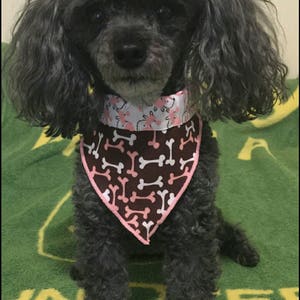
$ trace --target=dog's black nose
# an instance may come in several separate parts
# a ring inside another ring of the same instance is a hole
[[[121,67],[123,68],[130,69],[136,68],[143,64],[146,59],[146,48],[144,45],[135,43],[129,43],[120,45],[115,49],[114,54],[114,59],[117,64]]]

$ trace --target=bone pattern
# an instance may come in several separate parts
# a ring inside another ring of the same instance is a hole
[[[104,198],[108,203],[110,200],[110,191],[111,190],[107,189],[103,192],[103,196]]]
[[[156,130],[144,143],[150,148],[151,155],[141,155],[134,146],[138,141],[138,135],[131,132],[120,133],[114,128],[110,139],[107,138],[103,139],[103,134],[98,132],[98,140],[96,139],[91,143],[81,145],[91,157],[98,159],[97,152],[101,154],[101,145],[99,152],[99,146],[101,143],[103,150],[100,165],[104,171],[102,173],[98,171],[95,165],[90,168],[90,178],[102,178],[107,181],[108,188],[102,188],[103,201],[117,214],[122,212],[123,224],[126,223],[136,235],[143,236],[143,240],[148,240],[153,233],[155,223],[149,218],[154,212],[157,216],[156,224],[161,224],[170,210],[177,202],[178,198],[172,191],[172,186],[178,184],[175,182],[183,182],[190,176],[192,163],[194,164],[196,157],[196,151],[189,156],[185,156],[185,149],[190,142],[190,149],[194,143],[195,150],[197,150],[196,143],[200,144],[200,138],[197,134],[194,122],[192,120],[185,124],[183,128],[184,133],[178,137],[177,141],[166,132],[160,132],[165,136],[164,140],[158,139]],[[172,168],[168,176],[162,176],[158,173],[154,172],[150,177],[148,173],[148,166],[163,170],[165,167]],[[111,159],[110,156],[112,152],[119,153],[125,159],[124,164],[122,159],[118,160]],[[137,182],[135,191],[130,185],[131,179]],[[182,157],[174,156],[176,149],[182,153]],[[163,146],[165,150],[164,154],[161,154],[160,150]],[[177,164],[176,171],[172,170]],[[112,176],[117,180],[111,181]],[[144,179],[143,174],[148,174]],[[179,183],[179,187],[184,184]],[[121,202],[124,206],[120,206]]]
[[[168,164],[172,166],[174,166],[175,162],[176,162],[174,158],[173,157],[173,145],[175,141],[172,137],[170,140],[166,141],[166,145],[168,146],[170,152],[169,157],[166,161],[166,164]]]
[[[156,131],[153,131],[153,138],[152,140],[148,142],[148,146],[152,146],[154,149],[158,149],[160,147],[160,143],[158,143],[156,139],[157,133]]]
[[[102,176],[103,176],[109,180],[109,181],[111,180],[110,171],[109,169],[107,170],[103,173],[99,172],[96,170],[96,166],[93,166],[91,173],[90,173],[93,178],[94,178],[95,175]]]
[[[118,189],[119,191],[119,187],[116,185],[109,184],[108,188],[109,186],[109,188],[112,192],[112,202],[111,206],[113,209],[118,211],[119,209],[119,208],[116,204],[116,194]]]
[[[140,165],[139,166],[140,169],[144,169],[148,164],[154,164],[152,163],[159,165],[157,166],[162,167],[164,165],[165,157],[166,159],[165,154],[164,156],[163,154],[159,156],[159,158],[151,160],[147,160],[142,157],[139,158]]]
[[[169,191],[165,189],[166,190],[160,191],[158,191],[157,194],[161,197],[162,203],[162,204],[161,208],[157,210],[157,213],[162,215],[164,214],[166,210],[165,209],[166,199],[165,201],[166,196],[169,192]]]
[[[147,236],[147,240],[149,239],[150,229],[154,224],[154,223],[153,221],[149,221],[149,222],[144,221],[142,224],[146,229]]]
[[[183,170],[185,165],[190,162],[194,161],[196,157],[196,153],[193,153],[193,157],[189,159],[185,160],[182,158],[181,157],[179,161],[180,165],[180,170]]]
[[[135,159],[138,155],[138,152],[134,151],[134,152],[127,151],[127,155],[130,157],[131,161],[131,168],[126,171],[128,175],[129,174],[133,177],[137,177],[138,175],[138,174],[135,170]]]
[[[96,149],[92,151],[92,153],[97,160],[99,157],[99,150],[100,144],[104,136],[103,133],[98,133],[98,138],[99,136],[97,147]]]
[[[143,190],[145,187],[150,186],[159,186],[160,188],[164,185],[163,182],[163,177],[161,176],[159,176],[155,181],[151,182],[145,182],[144,178],[139,180],[139,185],[136,187],[140,190]]]
[[[186,133],[186,137],[188,137],[190,133],[190,131],[195,132],[195,128],[194,123],[195,122],[191,121],[191,125],[190,126],[186,125],[185,124]]]
[[[122,202],[124,203],[128,203],[129,201],[129,197],[128,199],[125,195],[126,184],[129,180],[130,179],[126,178],[127,177],[121,178],[120,176],[117,178],[120,183],[121,183],[122,189],[122,194],[118,196],[118,200],[124,201]]]
[[[137,200],[148,200],[152,202],[153,204],[156,201],[155,192],[151,192],[150,194],[145,196],[141,196],[137,195],[138,194],[134,191],[133,190],[131,197],[130,196],[130,201],[134,203]]]
[[[93,142],[91,145],[84,143],[83,144],[84,147],[88,149],[88,154],[91,154],[92,152],[95,147],[95,143]]]
[[[182,150],[183,150],[185,145],[191,142],[194,142],[194,139],[191,132],[190,133],[189,138],[185,140],[182,138],[181,137],[179,149]]]
[[[171,173],[168,182],[171,185],[173,185],[175,181],[184,177],[188,177],[189,175],[189,169],[187,166],[184,171],[185,172],[179,175],[175,176],[174,173]]]
[[[124,164],[122,163],[121,162],[116,165],[117,164],[113,164],[106,161],[105,157],[103,157],[102,160],[102,168],[105,169],[108,167],[112,167],[116,169],[117,169],[118,174],[121,174],[122,170],[123,168],[124,170]]]
[[[124,146],[124,142],[122,139],[119,143],[115,145],[109,143],[109,139],[106,139],[106,145],[105,143],[104,148],[107,152],[109,149],[109,148],[113,148],[118,149],[123,153],[125,150]]]
[[[114,136],[112,139],[113,142],[115,142],[120,139],[120,140],[124,140],[128,141],[129,145],[132,146],[133,146],[134,142],[137,138],[135,134],[130,134],[130,136],[129,137],[118,134],[117,130],[114,130],[113,134]]]
[[[139,226],[138,220],[138,216],[137,215],[133,215],[135,216],[130,220],[127,221],[128,224],[132,225],[136,228],[140,227]]]
[[[128,205],[125,208],[126,214],[125,212],[125,217],[127,218],[134,214],[134,215],[137,214],[141,214],[143,217],[143,219],[147,220],[148,216],[150,212],[151,211],[149,207],[144,208],[146,209],[140,210],[136,210],[130,209]]]
[[[95,148],[96,144],[94,142],[90,145],[84,143],[84,147],[88,148],[88,153],[91,154],[97,159],[99,158],[99,152],[98,154],[100,144],[104,136],[102,133],[98,133],[98,139],[97,148]]]

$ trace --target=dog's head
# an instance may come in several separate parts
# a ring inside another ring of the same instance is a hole
[[[284,81],[287,71],[286,67],[280,60],[278,53],[276,34],[261,5],[269,4],[269,0],[138,0],[36,0],[28,2],[17,24],[9,52],[11,83],[11,97],[21,116],[35,124],[43,126],[49,125],[48,135],[61,135],[70,137],[78,131],[83,133],[96,128],[100,118],[103,104],[103,96],[108,93],[117,94],[129,101],[151,103],[161,95],[172,94],[185,87],[189,90],[190,101],[197,104],[204,119],[213,120],[227,118],[240,122],[270,112],[276,99],[284,100]],[[92,85],[93,92],[88,91]]]
[[[113,92],[119,94],[128,101],[152,103],[162,94],[183,86],[183,77],[179,82],[179,77],[167,86],[172,73],[177,71],[183,67],[182,59],[191,33],[191,23],[189,19],[194,17],[192,1],[173,0],[161,1],[104,1],[83,0],[79,1],[72,1],[65,7],[63,17],[65,31],[71,42],[80,51],[82,55],[88,58],[95,71],[91,71],[92,76],[97,78]]]

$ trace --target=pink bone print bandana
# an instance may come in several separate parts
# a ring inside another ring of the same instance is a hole
[[[200,117],[196,114],[186,121],[184,117],[188,114],[184,108],[178,116],[181,124],[167,122],[168,129],[158,130],[153,130],[149,123],[139,131],[135,130],[123,129],[124,123],[117,119],[111,118],[107,125],[101,124],[99,131],[90,136],[85,136],[81,141],[80,147],[82,162],[91,183],[96,192],[104,203],[127,229],[141,242],[147,246],[150,242],[150,238],[170,213],[186,189],[198,164],[201,138],[202,123]],[[129,120],[136,129],[138,121]],[[112,105],[109,110],[117,109]],[[115,126],[109,126],[112,122]],[[167,112],[171,110],[166,108]]]
[[[152,105],[143,104],[139,105],[135,105],[117,96],[108,95],[104,101],[104,113],[102,114],[101,121],[103,124],[122,129],[126,129],[131,131],[154,130],[163,130],[180,125],[188,121],[194,114],[193,109],[188,104],[187,90],[182,90],[173,95],[161,97]]]

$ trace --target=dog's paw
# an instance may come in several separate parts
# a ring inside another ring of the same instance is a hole
[[[260,259],[260,257],[258,253],[255,248],[251,246],[248,242],[244,242],[244,243],[237,245],[236,244],[236,249],[235,253],[237,254],[233,257],[233,260],[240,264],[240,265],[248,267],[254,267],[259,263]]]

